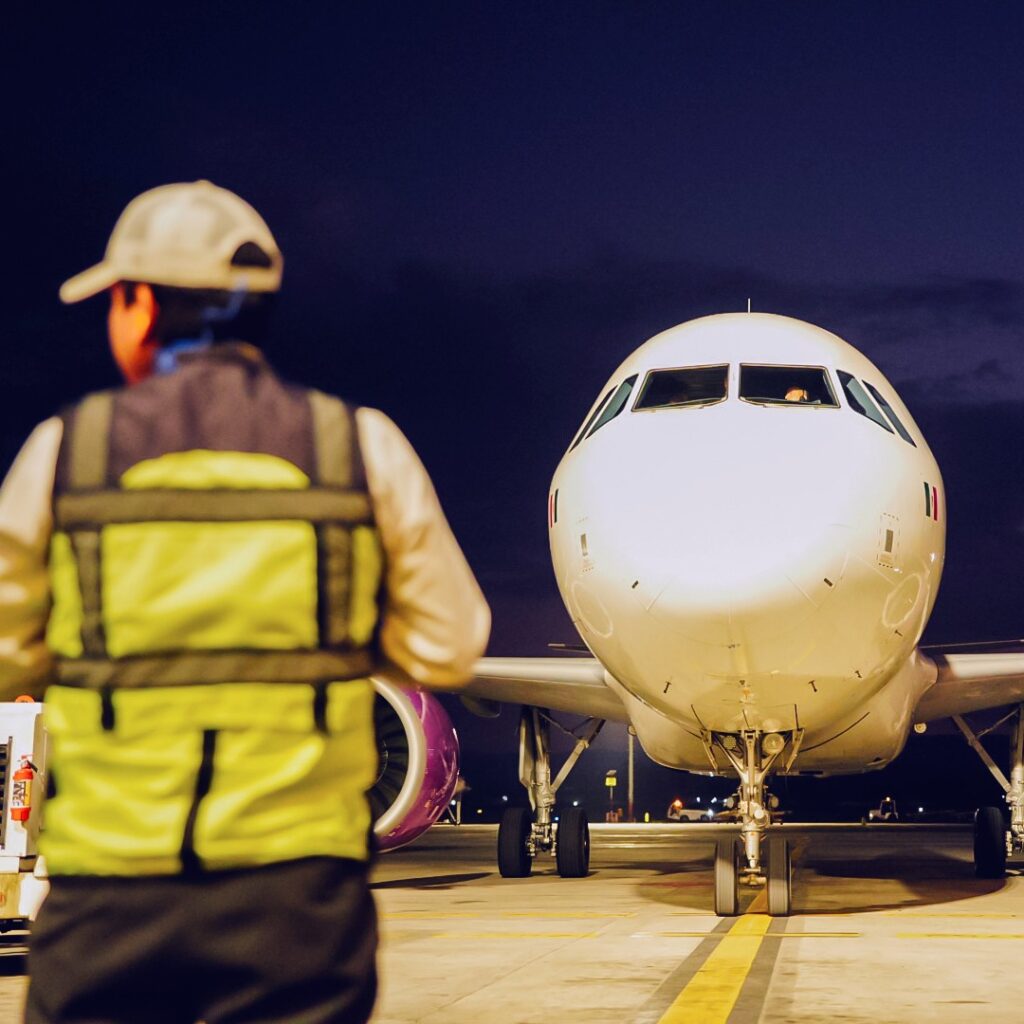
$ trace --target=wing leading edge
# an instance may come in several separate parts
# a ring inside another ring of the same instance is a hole
[[[1024,640],[988,643],[965,644],[940,647],[926,646],[919,650],[936,665],[937,679],[918,703],[914,716],[915,722],[926,722],[938,719],[1011,704],[1024,702]]]
[[[467,696],[501,702],[537,706],[551,710],[621,722],[629,721],[625,707],[605,681],[605,670],[599,661],[593,657],[519,658],[490,657],[481,659],[476,663],[473,680],[463,692]]]
[[[551,658],[491,657],[478,660],[473,680],[464,691],[466,695],[499,702],[543,707],[556,711],[627,723],[627,711],[616,694],[605,682],[605,670],[598,660],[591,657]],[[921,647],[921,654],[936,666],[936,680],[917,704],[914,715],[915,722],[926,722],[986,709],[1024,702],[1024,640],[1004,642]]]

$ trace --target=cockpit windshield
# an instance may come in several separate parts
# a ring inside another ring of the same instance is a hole
[[[649,371],[640,394],[634,406],[634,411],[684,407],[701,407],[724,401],[727,395],[728,364]]]
[[[739,398],[747,402],[764,405],[838,407],[826,370],[821,367],[740,364]]]
[[[842,370],[837,370],[838,377],[851,408],[856,412],[872,421],[890,433],[893,433],[893,429],[883,415],[872,401],[859,381],[850,374]]]
[[[626,405],[638,376],[634,374],[621,383],[605,406],[594,424],[586,431],[584,436],[588,438],[606,424],[618,416]]]
[[[570,447],[570,451],[576,448],[583,440],[587,435],[591,427],[603,410],[612,396],[615,389],[613,388],[608,391],[594,409]]]
[[[916,443],[900,419],[891,405],[880,392],[877,388],[867,381],[863,381],[865,386],[888,418],[902,439],[916,448]]]

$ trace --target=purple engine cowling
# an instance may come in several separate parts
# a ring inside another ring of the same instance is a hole
[[[369,795],[379,849],[385,851],[398,848],[412,841],[439,819],[452,798],[459,774],[459,747],[457,735],[448,715],[437,698],[423,691],[402,688],[393,683],[374,678],[376,697],[374,713],[380,762],[378,777]]]

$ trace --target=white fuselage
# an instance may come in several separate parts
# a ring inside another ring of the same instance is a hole
[[[915,650],[934,603],[944,560],[945,524],[944,490],[936,460],[895,390],[872,363],[850,345],[825,330],[783,316],[726,313],[693,321],[663,332],[638,349],[616,370],[602,396],[635,375],[637,379],[620,413],[567,451],[554,476],[549,511],[550,541],[558,587],[581,637],[605,667],[649,756],[666,765],[700,771],[710,767],[700,739],[701,730],[805,730],[794,771],[837,772],[879,767],[893,758],[904,743],[915,703],[932,680],[932,667]],[[727,364],[727,397],[712,404],[633,409],[650,371]],[[836,404],[762,403],[740,397],[740,365],[824,369]],[[870,385],[887,401],[914,443],[854,410],[837,371]]]

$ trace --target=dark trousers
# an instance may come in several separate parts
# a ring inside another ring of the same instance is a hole
[[[56,877],[31,934],[26,1024],[232,1024],[364,1024],[370,1016],[376,992],[376,917],[365,865],[333,858],[311,858],[256,868],[185,876],[136,878]]]

